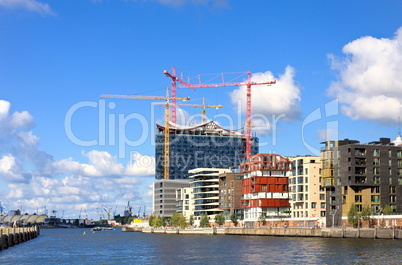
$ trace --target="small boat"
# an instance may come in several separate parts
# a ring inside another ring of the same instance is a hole
[[[102,228],[100,227],[95,227],[90,230],[92,231],[102,231]]]

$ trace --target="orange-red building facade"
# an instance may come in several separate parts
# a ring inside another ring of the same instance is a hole
[[[288,184],[288,176],[290,176],[292,168],[292,162],[288,159],[282,156],[274,154],[259,154],[250,157],[247,161],[240,166],[240,171],[244,174],[244,178],[242,181],[242,207],[244,208],[245,222],[253,222],[261,219],[261,216],[272,217],[277,217],[282,215],[290,208]]]

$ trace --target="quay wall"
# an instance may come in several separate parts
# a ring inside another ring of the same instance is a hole
[[[0,251],[21,243],[28,241],[37,237],[40,233],[40,229],[37,227],[30,227],[28,228],[0,228]]]
[[[349,228],[343,227],[345,228],[225,228],[225,235],[249,235],[258,236],[256,235],[265,236],[278,236],[301,237],[313,237],[336,238],[367,238],[378,239],[402,239],[402,230],[398,229],[391,229],[369,228]]]
[[[194,228],[190,229],[168,228],[152,228],[149,227],[145,228],[138,228],[132,231],[147,233],[170,234],[184,234],[191,235],[189,234],[206,235],[235,235],[258,236],[276,236],[299,237],[312,237],[335,238],[357,238],[380,239],[402,239],[402,230],[398,229],[363,228],[349,228],[345,227],[341,228],[273,228],[269,227],[255,228],[237,228],[233,227],[221,228]]]

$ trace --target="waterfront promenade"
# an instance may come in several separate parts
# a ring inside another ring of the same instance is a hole
[[[256,228],[237,228],[233,227],[221,228],[194,228],[190,229],[168,228],[154,228],[146,227],[148,228],[133,227],[131,228],[127,227],[122,231],[134,232],[166,234],[199,235],[235,235],[258,236],[273,236],[296,237],[311,237],[334,238],[360,238],[383,239],[402,239],[402,229],[362,228],[351,228],[347,227],[333,228],[272,228],[268,227]]]
[[[37,237],[40,233],[40,229],[37,227],[30,227],[28,228],[0,228],[0,251],[21,243],[28,241]]]

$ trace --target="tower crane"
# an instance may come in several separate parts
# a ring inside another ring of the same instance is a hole
[[[203,82],[200,74],[196,77],[198,81],[197,83],[191,83],[191,80],[186,81],[181,78],[177,76],[176,67],[172,67],[171,73],[164,69],[164,74],[168,77],[172,79],[172,97],[176,97],[177,92],[176,89],[179,88],[190,88],[194,90],[197,88],[216,87],[240,86],[245,85],[247,89],[246,92],[246,120],[245,124],[246,140],[246,158],[249,158],[251,154],[251,87],[254,85],[271,85],[276,83],[276,80],[264,82],[251,82],[251,72],[231,73],[222,73],[209,75],[213,77],[205,82]],[[176,122],[176,102],[172,100],[172,122]],[[247,81],[235,81],[247,74]],[[238,75],[234,78],[228,79],[227,76],[234,74]],[[216,80],[219,78],[221,82],[214,82],[211,80]],[[177,84],[178,81],[181,84]]]
[[[100,96],[103,98],[114,98],[137,99],[148,99],[161,100],[165,100],[165,107],[164,120],[165,124],[164,135],[164,156],[163,154],[164,162],[164,179],[169,179],[169,168],[170,166],[169,161],[170,157],[169,154],[170,150],[169,147],[170,125],[170,105],[169,101],[176,102],[176,100],[180,100],[185,101],[190,100],[190,97],[184,98],[169,97],[168,93],[168,89],[165,96],[167,97],[157,96],[134,95],[112,95],[104,94]]]
[[[202,105],[196,104],[176,104],[176,106],[194,107],[201,107],[202,109],[202,123],[205,123],[206,121],[206,112],[205,108],[213,108],[217,109],[222,108],[222,105],[205,105],[205,98],[201,98],[203,99],[203,103]],[[152,105],[162,105],[165,103],[157,102],[153,102]]]

